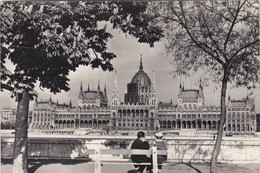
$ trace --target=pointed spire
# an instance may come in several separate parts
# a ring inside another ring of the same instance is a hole
[[[79,98],[80,100],[83,96],[83,92],[82,82],[82,80],[81,82],[79,94]]]
[[[88,90],[86,91],[90,91],[89,82],[88,85]]]
[[[83,90],[82,83],[82,82],[81,80],[80,90]]]
[[[140,57],[140,61],[139,70],[143,70],[142,55],[141,53]]]
[[[52,102],[51,93],[50,96],[49,101]]]
[[[186,90],[185,89],[184,87],[184,83],[183,81],[182,91]]]
[[[57,100],[56,104],[58,105],[59,104],[58,99]]]
[[[106,84],[104,86],[104,95],[106,99],[107,97]]]
[[[98,79],[98,85],[97,90],[100,91],[100,83]]]
[[[172,106],[172,97],[170,103]]]
[[[155,80],[155,76],[154,71],[153,69],[152,78],[152,85],[154,91],[156,89]]]
[[[182,86],[181,81],[181,77],[180,79],[179,92],[178,97],[181,97],[183,89]]]
[[[201,78],[200,81],[199,87],[202,91],[203,89],[202,82]]]
[[[70,98],[69,106],[72,106],[72,103]]]
[[[114,93],[117,93],[118,92],[118,88],[117,77],[117,71],[115,71],[115,75],[114,84]]]

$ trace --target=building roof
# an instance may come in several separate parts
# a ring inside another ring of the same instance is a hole
[[[237,100],[230,100],[230,106],[233,107],[245,107],[249,105],[252,107],[254,106],[254,99],[250,98],[251,99],[243,98],[245,99]]]
[[[199,95],[199,90],[185,90],[183,91],[182,92],[182,97],[185,98],[197,98]]]
[[[151,81],[148,75],[143,71],[142,59],[141,57],[140,62],[139,71],[136,73],[132,79],[131,83],[140,83],[138,84],[142,87],[143,86],[149,86],[150,88],[151,84]]]

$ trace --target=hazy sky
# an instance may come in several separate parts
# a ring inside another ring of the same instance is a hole
[[[148,44],[141,44],[136,41],[138,40],[117,30],[111,30],[113,37],[109,42],[109,50],[117,55],[117,58],[112,61],[112,63],[117,73],[119,88],[119,95],[122,102],[124,99],[124,95],[126,92],[127,85],[138,70],[140,59],[140,55],[142,53],[144,70],[152,79],[152,72],[154,68],[155,74],[156,88],[158,101],[168,102],[172,99],[173,103],[177,103],[177,97],[179,90],[180,78],[184,83],[186,88],[190,88],[197,89],[200,76],[195,74],[190,77],[181,77],[173,78],[173,76],[170,72],[174,69],[170,64],[171,58],[164,56],[164,43],[162,42],[156,43],[154,47],[150,48]],[[48,89],[40,90],[37,86],[37,90],[39,94],[39,99],[47,99],[51,96],[54,101],[59,100],[59,103],[68,103],[71,98],[72,104],[76,106],[81,81],[82,81],[84,90],[87,90],[88,83],[90,85],[90,89],[97,88],[97,84],[99,80],[102,91],[106,83],[108,96],[109,100],[111,100],[111,96],[114,84],[114,72],[104,72],[98,69],[93,70],[90,67],[82,66],[76,72],[72,72],[68,75],[70,80],[69,85],[71,89],[69,92],[63,92],[55,95],[50,93]],[[219,106],[220,98],[220,88],[216,89],[217,84],[209,83],[209,85],[204,87],[205,105],[214,105]],[[1,99],[1,108],[8,107],[16,108],[16,102],[10,98],[10,93],[5,91],[0,93]],[[234,89],[228,90],[228,94],[230,93],[232,99],[240,99],[245,98],[247,94],[247,90],[244,88]],[[257,113],[260,113],[260,88],[257,88],[254,92],[255,101]],[[32,102],[30,105],[30,109],[32,109]],[[106,29],[110,30],[109,25]]]

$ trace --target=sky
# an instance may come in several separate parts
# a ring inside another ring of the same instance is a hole
[[[198,89],[198,85],[200,78],[200,74],[194,74],[189,77],[180,76],[175,78],[171,72],[174,70],[170,62],[172,61],[172,57],[167,57],[165,54],[163,41],[155,43],[155,45],[152,49],[148,44],[141,44],[133,37],[125,34],[119,30],[112,30],[109,24],[107,28],[114,37],[108,41],[108,48],[111,52],[115,53],[117,57],[112,62],[114,68],[117,72],[117,77],[119,88],[119,95],[122,103],[127,89],[127,84],[131,82],[132,78],[139,69],[140,57],[142,55],[143,64],[144,70],[152,80],[152,72],[154,69],[155,75],[156,89],[158,101],[167,102],[173,101],[176,105],[180,82],[184,84],[186,89]],[[90,89],[97,89],[98,81],[100,81],[101,90],[103,90],[106,83],[109,102],[111,100],[114,83],[114,71],[110,72],[104,72],[100,69],[92,69],[91,67],[81,66],[76,71],[69,74],[69,80],[70,78],[69,86],[71,90],[67,92],[62,92],[55,95],[50,93],[48,89],[40,90],[37,83],[38,100],[43,99],[48,99],[51,97],[56,103],[57,99],[61,103],[69,103],[70,98],[73,106],[77,106],[77,101],[79,93],[80,83],[82,82],[84,91],[85,89],[86,91],[89,83]],[[208,85],[204,87],[205,104],[219,106],[220,100],[220,87],[214,83],[208,83]],[[1,107],[4,108],[8,107],[12,108],[16,108],[17,104],[14,99],[10,99],[11,93],[6,91],[0,93]],[[247,97],[247,92],[246,88],[228,88],[227,94],[231,96],[231,99],[241,99]],[[255,99],[256,111],[260,114],[260,88],[256,88],[251,97]],[[31,101],[29,110],[32,110],[33,101]]]

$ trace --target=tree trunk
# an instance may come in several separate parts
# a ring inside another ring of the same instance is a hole
[[[15,137],[13,155],[13,173],[28,173],[27,157],[28,155],[28,119],[29,99],[30,101],[29,96],[27,92],[23,90],[22,94],[19,94],[18,98],[18,102],[16,118],[15,131]]]
[[[221,96],[221,111],[220,120],[220,124],[218,128],[218,132],[217,137],[213,151],[211,159],[210,168],[210,173],[216,173],[217,163],[218,156],[220,151],[221,144],[224,130],[224,126],[226,118],[226,93],[227,89],[228,75],[227,70],[224,66],[224,73],[222,81]]]

